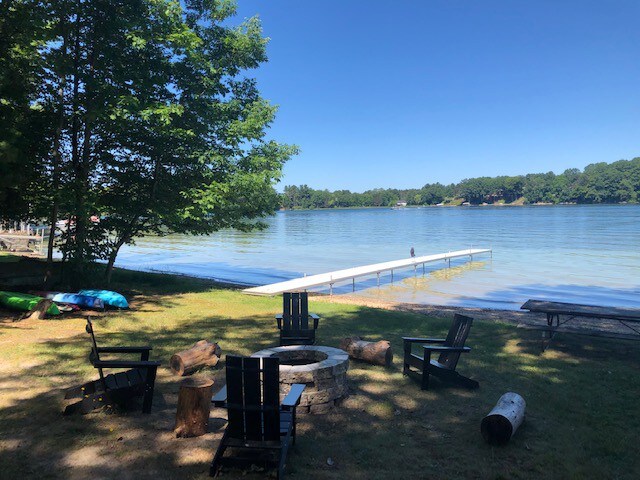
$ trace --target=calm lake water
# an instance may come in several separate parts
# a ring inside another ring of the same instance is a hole
[[[452,261],[449,269],[444,262],[427,265],[425,275],[420,268],[415,276],[412,268],[395,272],[393,285],[389,275],[382,276],[379,288],[375,277],[357,281],[355,294],[389,300],[428,304],[471,306],[502,309],[516,309],[530,297],[580,303],[640,307],[640,205],[615,205],[593,206],[572,205],[567,206],[493,207],[473,207],[333,210],[280,212],[267,220],[269,229],[251,233],[226,231],[203,237],[176,235],[162,238],[152,237],[139,240],[135,246],[123,248],[117,262],[119,266],[141,270],[179,273],[251,285],[267,284],[302,276],[409,257],[410,248],[414,246],[416,257],[469,248],[493,248],[493,254]],[[335,293],[351,293],[351,282],[333,289]]]

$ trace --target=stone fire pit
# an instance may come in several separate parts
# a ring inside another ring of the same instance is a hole
[[[252,357],[278,357],[280,361],[280,393],[282,399],[289,392],[291,384],[298,383],[306,385],[297,411],[301,413],[326,413],[341,399],[347,396],[348,391],[346,374],[349,364],[349,358],[347,352],[333,347],[296,345],[270,348],[254,353]]]

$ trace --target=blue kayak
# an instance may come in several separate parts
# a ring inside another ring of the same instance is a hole
[[[96,297],[104,302],[105,305],[121,308],[128,308],[129,306],[126,298],[122,295],[116,292],[105,290],[80,290],[78,293],[82,295],[86,295]]]
[[[104,309],[104,304],[103,300],[94,296],[84,295],[75,293],[53,292],[42,291],[34,293],[58,303],[72,304],[81,307],[93,309]]]
[[[55,302],[73,304],[83,307],[95,309],[104,309],[105,304],[103,300],[97,297],[82,294],[68,293],[58,293],[53,295],[51,299]]]

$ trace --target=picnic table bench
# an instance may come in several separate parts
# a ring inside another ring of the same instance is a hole
[[[546,314],[547,326],[535,325],[518,325],[524,328],[543,330],[548,333],[550,340],[557,331],[603,337],[608,337],[625,339],[640,340],[640,327],[629,325],[635,323],[640,323],[640,309],[577,304],[530,299],[521,306],[522,309]],[[576,317],[615,320],[634,333],[629,334],[590,329],[571,329],[557,330],[563,325]],[[566,318],[561,322],[561,316]]]

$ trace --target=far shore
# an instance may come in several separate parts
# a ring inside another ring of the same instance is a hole
[[[439,208],[462,207],[466,208],[483,207],[527,207],[550,206],[617,206],[640,205],[640,203],[634,202],[602,203],[583,203],[567,202],[555,203],[547,202],[525,203],[515,201],[510,203],[493,203],[471,204],[448,204],[424,205],[390,206],[363,206],[341,207],[327,207],[305,208],[280,208],[279,211],[314,211],[337,210],[381,209],[394,209],[398,210],[411,209],[434,208]]]

